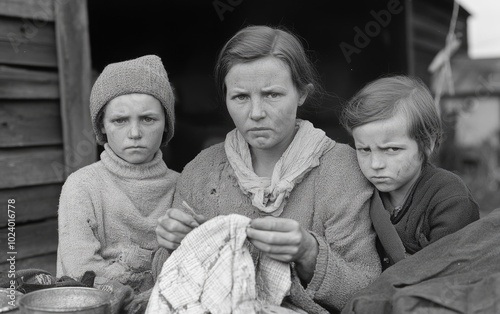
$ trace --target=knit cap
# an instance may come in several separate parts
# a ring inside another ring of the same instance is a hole
[[[166,145],[173,136],[175,119],[174,112],[174,95],[165,69],[160,58],[155,55],[147,55],[134,59],[116,63],[112,63],[106,66],[95,82],[91,92],[90,101],[90,110],[93,129],[96,135],[97,143],[103,146],[106,141],[106,137],[102,132],[97,117],[99,112],[108,102],[117,97],[126,94],[137,93],[148,94],[159,100],[166,111],[166,133],[163,138],[162,145]]]

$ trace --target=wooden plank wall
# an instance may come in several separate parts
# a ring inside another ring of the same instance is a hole
[[[66,177],[76,169],[96,161],[96,148],[90,125],[88,106],[91,84],[90,50],[88,40],[88,24],[85,0],[1,0],[0,5],[0,202],[2,209],[0,221],[1,252],[7,252],[7,208],[8,200],[15,200],[15,227],[16,269],[31,268],[42,268],[54,274],[56,270],[57,230],[57,208],[60,191]],[[8,270],[8,265],[3,258],[0,262],[0,272]]]

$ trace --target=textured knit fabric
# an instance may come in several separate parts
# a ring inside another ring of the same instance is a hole
[[[308,121],[302,120],[297,120],[297,132],[292,142],[275,165],[271,178],[265,178],[257,176],[253,171],[252,162],[249,146],[237,129],[228,133],[225,142],[225,151],[229,161],[234,171],[241,189],[246,194],[252,199],[252,204],[265,213],[274,216],[279,216],[282,212],[288,197],[294,186],[301,181],[304,176],[313,168],[319,165],[319,159],[326,151],[332,147],[332,141],[326,137],[324,131],[314,128],[312,124]]]
[[[369,216],[369,202],[373,190],[360,171],[354,150],[347,145],[337,143],[320,159],[320,165],[310,171],[292,191],[281,217],[296,220],[315,237],[319,245],[319,251],[313,277],[305,290],[292,267],[292,286],[289,301],[309,313],[324,313],[339,310],[355,292],[366,286],[380,274],[380,262],[375,247],[375,236]],[[261,212],[251,204],[251,200],[242,192],[226,156],[223,143],[205,149],[191,162],[185,168],[178,182],[174,199],[174,207],[180,208],[183,200],[208,218],[236,213],[253,219],[261,216]],[[251,255],[257,255],[255,247],[251,247]]]
[[[470,191],[463,181],[456,175],[446,170],[436,167],[431,164],[426,164],[418,180],[413,187],[401,210],[397,215],[390,218],[398,233],[408,254],[414,254],[431,243],[443,237],[459,230],[471,223],[479,219],[479,208],[472,196]],[[380,233],[379,238],[388,236]],[[385,208],[389,209],[386,203]]]
[[[138,165],[128,163],[118,157],[106,143],[100,161],[79,170],[69,176],[63,187],[60,198],[58,215],[59,233],[59,242],[57,258],[57,277],[67,275],[74,278],[79,278],[88,270],[93,270],[97,276],[113,279],[130,286],[137,292],[145,291],[153,286],[153,280],[151,274],[151,264],[154,253],[158,247],[155,231],[157,221],[171,206],[178,173],[166,167],[160,149],[151,162]]]
[[[344,309],[343,314],[429,313],[450,314],[468,313],[495,314],[500,313],[500,208],[460,230],[438,240],[411,256],[397,263],[385,271],[377,280],[354,296]]]
[[[246,228],[250,222],[250,218],[234,214],[226,216],[218,216],[208,221],[188,234],[179,247],[172,254],[165,263],[153,290],[148,306],[147,313],[235,313],[258,313],[264,305],[270,305],[279,306],[289,291],[291,283],[290,276],[290,269],[288,264],[276,261],[266,257],[262,258],[258,269],[254,268],[253,261],[249,251],[246,239]]]
[[[102,145],[106,142],[105,137],[97,120],[98,112],[112,99],[122,95],[134,93],[139,93],[151,95],[160,101],[166,112],[166,125],[167,131],[162,144],[166,145],[174,135],[174,123],[175,119],[174,110],[174,95],[170,85],[167,73],[160,58],[154,55],[148,55],[142,57],[126,61],[110,64],[105,67],[103,71],[97,79],[92,89],[90,99],[90,109],[93,128],[98,144]]]

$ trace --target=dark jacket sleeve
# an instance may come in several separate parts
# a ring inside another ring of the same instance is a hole
[[[445,236],[453,233],[461,229],[471,223],[479,219],[479,211],[478,204],[470,197],[466,195],[459,195],[457,196],[453,196],[444,200],[438,204],[430,214],[430,225],[429,242],[432,243]]]

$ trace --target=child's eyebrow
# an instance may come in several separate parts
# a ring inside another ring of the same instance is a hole
[[[110,116],[110,118],[121,118],[128,117],[128,115],[124,113],[111,113]]]

